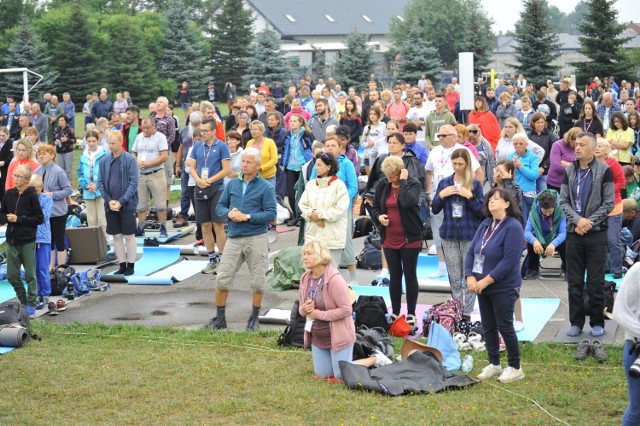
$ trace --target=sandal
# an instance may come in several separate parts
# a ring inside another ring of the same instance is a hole
[[[67,305],[65,301],[63,299],[59,299],[56,303],[57,310],[59,311],[63,311],[67,309]]]
[[[469,333],[468,342],[470,344],[474,351],[485,351],[486,349],[485,344],[482,340],[482,336],[474,332]]]
[[[471,346],[466,337],[463,333],[458,332],[453,335],[454,340],[457,346],[460,351],[466,350],[470,350]]]

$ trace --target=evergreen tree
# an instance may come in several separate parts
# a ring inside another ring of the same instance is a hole
[[[346,49],[340,52],[340,55],[335,64],[334,71],[334,76],[337,82],[341,84],[344,88],[351,86],[355,86],[358,88],[366,87],[366,84],[369,80],[370,75],[374,70],[374,65],[373,51],[367,44],[369,38],[366,34],[360,33],[356,28],[347,36],[346,43]]]
[[[57,53],[53,62],[59,73],[57,88],[59,92],[65,91],[70,93],[72,98],[78,101],[84,99],[87,94],[100,88],[105,76],[105,64],[118,58],[109,58],[99,55],[98,43],[92,31],[85,12],[78,2],[71,12],[67,26],[64,31],[59,32],[56,38],[58,47],[53,50],[49,45],[49,50]],[[110,41],[114,43],[121,43],[120,38]]]
[[[409,32],[409,38],[402,42],[397,50],[400,58],[396,65],[395,76],[399,79],[415,84],[420,78],[422,74],[426,74],[428,78],[435,82],[439,81],[442,71],[442,64],[437,51],[428,40],[420,38],[417,27],[413,27],[414,29]]]
[[[311,45],[313,52],[312,69],[312,73],[316,79],[320,78],[324,78],[327,69],[326,58],[326,54],[322,49],[315,46]]]
[[[265,81],[270,87],[276,82],[281,82],[285,86],[291,80],[292,72],[280,50],[280,38],[277,33],[269,29],[265,29],[259,33],[251,44],[247,61],[247,71],[243,77],[243,84],[246,89],[252,84],[259,84],[260,81]]]
[[[56,80],[58,75],[51,65],[51,59],[46,53],[46,48],[34,32],[27,19],[22,19],[19,24],[16,34],[9,47],[3,62],[5,68],[20,68],[24,67],[43,76],[42,85],[52,89],[56,87]],[[0,93],[18,96],[21,99],[24,91],[23,84],[23,77],[22,73],[12,73],[10,74],[4,74],[0,80]],[[33,85],[37,81],[37,77],[29,74],[29,86]]]
[[[172,78],[177,82],[188,81],[193,88],[204,88],[212,70],[208,64],[206,42],[195,24],[189,20],[191,9],[182,4],[181,0],[169,0],[166,12],[166,22],[163,33],[170,35],[165,38],[162,55],[158,62],[158,72],[161,78]]]
[[[212,32],[211,45],[212,71],[213,77],[222,87],[226,81],[230,81],[237,85],[241,85],[241,78],[246,72],[246,59],[249,54],[249,46],[252,39],[252,17],[251,12],[244,8],[241,3],[236,0],[224,0],[219,13],[214,16],[215,28]]]
[[[552,64],[559,56],[558,51],[560,47],[556,32],[550,23],[549,16],[549,8],[546,0],[524,0],[524,9],[520,15],[520,19],[515,25],[515,40],[517,44],[515,58],[518,63],[515,67],[518,73],[525,75],[528,81],[533,83],[537,88],[548,79],[557,77],[559,66]]]
[[[588,11],[584,16],[583,22],[577,25],[583,36],[579,38],[581,45],[580,53],[586,56],[588,60],[571,64],[576,67],[576,72],[579,83],[586,83],[596,76],[615,76],[621,79],[630,77],[632,73],[632,68],[627,55],[622,46],[632,38],[621,36],[626,26],[618,23],[618,13],[614,6],[615,0],[587,0]]]

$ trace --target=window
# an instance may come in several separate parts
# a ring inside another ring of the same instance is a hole
[[[289,21],[293,23],[293,22],[297,22],[296,21],[291,15],[287,14],[285,14],[285,16]]]
[[[333,23],[334,22],[335,22],[334,18],[333,18],[329,15],[325,14],[324,16],[328,21]]]
[[[366,22],[371,23],[372,23],[372,20],[366,15],[361,15],[361,16]]]

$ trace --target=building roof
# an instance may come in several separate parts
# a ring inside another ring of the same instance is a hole
[[[344,35],[349,34],[355,27],[362,33],[372,35],[389,34],[392,19],[403,19],[402,14],[406,5],[411,0],[352,0],[348,3],[336,0],[328,0],[302,3],[291,0],[247,0],[247,3],[270,23],[274,30],[280,32],[283,38],[298,36],[321,36]]]

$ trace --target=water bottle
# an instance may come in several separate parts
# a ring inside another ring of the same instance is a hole
[[[462,368],[463,372],[467,373],[471,371],[473,368],[473,359],[471,355],[466,355],[463,359],[462,364]]]
[[[354,323],[356,320],[356,313],[357,312],[353,311],[352,316]]]
[[[393,322],[392,318],[391,317],[387,312],[385,315],[386,322],[389,324],[392,324]]]

